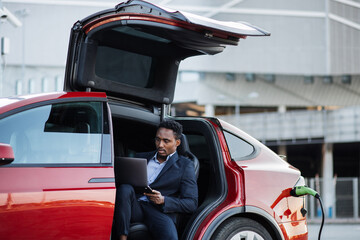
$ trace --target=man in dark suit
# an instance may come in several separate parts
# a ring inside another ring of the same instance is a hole
[[[152,193],[136,194],[132,186],[125,184],[120,185],[117,189],[114,217],[116,229],[117,233],[121,240],[126,240],[129,232],[130,223],[135,222],[144,222],[147,226],[153,237],[158,240],[178,239],[176,228],[176,213],[192,213],[197,209],[198,192],[193,161],[180,155],[175,151],[181,142],[182,126],[178,123],[171,120],[161,122],[158,128],[155,139],[156,151],[148,153],[141,153],[136,156],[148,159],[148,184],[153,189]]]

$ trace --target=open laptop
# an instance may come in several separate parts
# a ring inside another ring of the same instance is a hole
[[[132,185],[137,193],[151,192],[153,190],[148,186],[147,173],[147,159],[143,158],[123,157],[115,157],[114,169],[116,186],[118,186],[121,184],[128,184]]]

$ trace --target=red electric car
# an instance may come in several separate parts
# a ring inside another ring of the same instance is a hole
[[[96,13],[76,23],[72,28],[67,61],[64,92],[5,98],[0,99],[0,239],[95,239],[111,239],[115,193],[114,164],[118,156],[132,156],[137,152],[153,150],[156,127],[162,119],[167,118],[167,106],[172,102],[179,62],[188,57],[204,54],[216,54],[222,51],[225,45],[236,45],[240,39],[249,36],[267,36],[267,32],[245,23],[220,22],[190,14],[166,9],[141,1],[135,0],[119,4],[115,8]],[[178,232],[181,239],[308,239],[303,198],[291,197],[289,193],[294,186],[305,184],[299,171],[287,163],[261,143],[240,130],[215,118],[171,117],[183,125],[186,138],[182,149],[196,164],[199,192],[199,207],[193,215],[180,217]],[[131,239],[143,239],[137,235],[147,235],[146,227],[139,223],[132,225]]]

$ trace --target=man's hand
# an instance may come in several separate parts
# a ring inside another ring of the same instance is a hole
[[[162,196],[160,192],[156,190],[152,190],[152,193],[144,193],[144,195],[146,195],[149,199],[151,201],[154,203],[159,205],[164,204],[164,196]]]

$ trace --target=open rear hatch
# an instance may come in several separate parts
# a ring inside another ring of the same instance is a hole
[[[115,8],[96,13],[74,24],[71,33],[66,70],[65,91],[82,91],[89,90],[106,92],[108,96],[149,104],[156,106],[163,104],[170,104],[173,100],[177,73],[180,61],[188,57],[203,54],[216,54],[222,52],[226,45],[237,45],[240,39],[249,36],[266,36],[271,35],[265,31],[246,23],[224,22],[217,21],[192,14],[169,10],[143,1],[131,0],[117,5]]]

